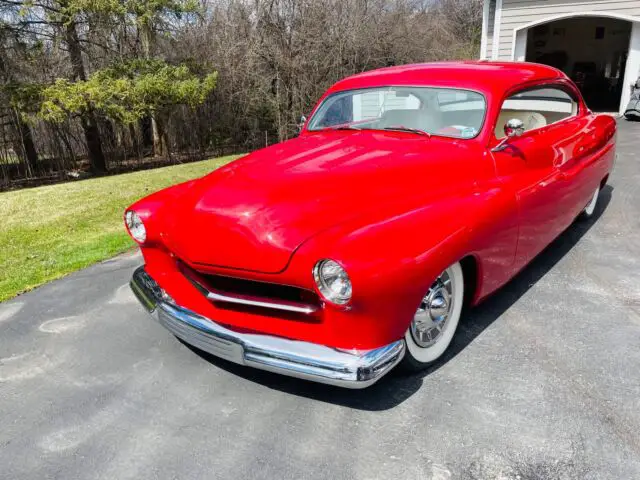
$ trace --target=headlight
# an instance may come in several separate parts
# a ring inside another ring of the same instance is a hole
[[[313,270],[314,279],[321,294],[330,302],[340,305],[346,304],[351,299],[352,293],[352,287],[351,282],[347,273],[337,262],[329,259],[324,259],[317,262]]]
[[[146,229],[140,217],[135,211],[130,210],[125,213],[125,222],[130,234],[133,238],[135,240],[140,243],[144,243],[146,239]]]

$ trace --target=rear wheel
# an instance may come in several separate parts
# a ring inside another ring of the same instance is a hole
[[[445,270],[433,283],[425,294],[405,335],[405,340],[407,347],[403,362],[404,367],[414,371],[426,368],[438,359],[445,351],[451,342],[458,325],[462,310],[464,295],[464,282],[462,269],[459,263],[455,263]]]

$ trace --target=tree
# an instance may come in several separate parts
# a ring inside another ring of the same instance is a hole
[[[216,86],[217,73],[213,72],[199,76],[193,72],[185,65],[173,66],[159,60],[149,60],[138,59],[116,64],[93,73],[87,80],[72,82],[62,79],[43,89],[39,93],[40,100],[37,116],[48,121],[61,122],[73,114],[82,115],[88,111],[96,112],[117,122],[128,124],[134,123],[147,116],[156,116],[164,120],[175,105],[187,105],[193,108],[204,101]],[[161,132],[161,136],[166,138],[165,132]]]
[[[143,165],[149,152],[164,159],[173,151],[187,160],[223,153],[245,152],[262,145],[295,136],[300,115],[309,112],[326,87],[348,75],[388,65],[463,58],[477,58],[480,40],[482,4],[481,0],[196,0],[109,0],[0,0],[1,21],[9,33],[0,52],[10,76],[0,74],[0,112],[16,112],[30,131],[34,151],[40,155],[39,164],[57,172],[81,167],[76,160],[89,151],[93,171],[100,173],[98,144],[106,166],[116,168]],[[0,180],[21,175],[14,166],[2,164],[18,146],[28,144],[28,130],[14,127],[6,121],[0,123]]]
[[[169,17],[181,18],[183,14],[196,12],[198,7],[196,2],[175,0],[126,0],[124,8],[119,12],[124,14],[121,18],[132,18],[138,32],[142,48],[142,55],[145,60],[150,60],[156,48],[157,34],[166,27],[164,20]],[[168,144],[164,119],[155,115],[152,111],[150,115],[153,143],[153,152],[156,157],[169,154]]]
[[[66,47],[70,69],[69,76],[73,81],[81,81],[86,79],[86,70],[82,54],[82,48],[77,29],[79,16],[82,12],[82,1],[76,3],[75,0],[44,0],[40,1],[22,0],[0,0],[0,5],[12,21],[11,29],[24,36],[26,41],[51,41],[62,42]],[[106,172],[106,163],[95,116],[92,111],[86,111],[81,118],[81,122],[88,151],[92,173],[98,174]]]
[[[84,10],[108,16],[114,22],[119,22],[122,29],[135,28],[142,52],[134,52],[145,60],[149,61],[155,58],[161,59],[156,50],[157,38],[159,34],[165,33],[171,29],[173,19],[180,21],[185,15],[198,13],[198,3],[193,0],[124,0],[120,2],[109,0],[74,0]],[[164,156],[169,153],[164,120],[152,111],[150,115],[153,143],[153,152],[155,156]]]
[[[91,106],[83,111],[80,117],[89,154],[91,169],[93,173],[98,174],[106,172],[107,168],[96,118],[93,107]],[[77,26],[73,9],[65,6],[62,12],[66,10],[70,13],[63,13],[64,42],[66,42],[72,69],[72,79],[76,82],[86,82],[86,72],[84,64],[80,42],[77,31]]]
[[[13,148],[16,154],[20,156],[32,174],[37,170],[38,156],[30,126],[24,120],[21,114],[11,100],[11,95],[6,95],[11,91],[17,80],[13,72],[7,52],[8,35],[12,32],[7,28],[0,29],[0,81],[4,87],[5,101],[10,117],[9,121],[13,128],[12,137],[14,139]]]

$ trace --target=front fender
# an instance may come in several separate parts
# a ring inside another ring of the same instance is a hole
[[[308,269],[320,258],[331,258],[341,263],[350,275],[353,286],[353,295],[349,313],[362,319],[374,319],[369,328],[383,328],[388,341],[400,338],[406,330],[425,292],[441,272],[449,266],[467,256],[473,256],[477,263],[476,299],[503,283],[510,275],[515,255],[517,232],[517,207],[514,198],[497,185],[481,193],[477,192],[446,198],[399,213],[386,214],[382,211],[330,229],[313,237],[300,247],[291,264],[296,270],[304,263]]]
[[[163,238],[167,228],[167,223],[170,217],[163,212],[171,208],[176,200],[180,198],[187,191],[194,186],[197,180],[193,180],[174,185],[151,194],[137,201],[127,208],[125,211],[133,210],[140,216],[144,223],[147,230],[147,239],[144,245],[163,243],[165,239]]]

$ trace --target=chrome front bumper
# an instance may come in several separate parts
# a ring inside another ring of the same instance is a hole
[[[346,351],[312,343],[291,340],[267,335],[251,334],[235,332],[193,312],[174,304],[154,280],[140,267],[134,273],[130,283],[132,290],[140,302],[155,319],[177,337],[199,349],[232,362],[295,377],[338,386],[357,389],[370,386],[391,370],[403,358],[405,351],[404,341],[400,340],[376,349],[361,351]]]

